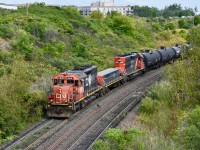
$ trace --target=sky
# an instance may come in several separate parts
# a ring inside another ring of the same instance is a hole
[[[193,10],[196,6],[198,10],[198,14],[200,11],[200,1],[198,0],[116,0],[114,1],[116,6],[138,5],[142,6],[146,5],[147,6],[152,6],[156,7],[160,9],[165,8],[163,7],[168,6],[175,3],[180,4],[181,4],[182,7],[186,7],[193,8]],[[29,3],[40,2],[44,2],[47,4],[65,5],[69,5],[84,6],[88,6],[93,2],[99,1],[97,0],[0,0],[0,3],[13,4],[20,4]],[[108,2],[113,0],[102,0]]]

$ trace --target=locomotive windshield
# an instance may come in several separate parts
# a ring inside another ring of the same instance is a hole
[[[54,79],[54,85],[63,84],[64,84],[64,79],[60,78],[58,79]]]
[[[74,82],[73,78],[69,77],[67,79],[67,84],[73,84]]]
[[[58,84],[64,84],[64,79],[60,78],[59,80],[58,78]]]

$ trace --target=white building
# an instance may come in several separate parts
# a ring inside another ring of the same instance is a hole
[[[6,9],[17,10],[19,8],[17,6],[4,4],[0,4],[0,8]]]
[[[133,14],[133,11],[131,10],[131,6],[116,6],[114,5],[114,1],[110,2],[105,2],[97,1],[99,2],[95,2],[90,5],[91,6],[86,6],[78,7],[78,9],[81,13],[83,15],[89,15],[94,11],[99,11],[105,15],[106,16],[107,14],[113,12],[111,11],[116,11],[122,14],[123,15],[129,15]]]

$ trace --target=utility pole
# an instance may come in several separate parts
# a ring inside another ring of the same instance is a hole
[[[28,17],[28,9],[29,5],[30,4],[26,3],[26,13]]]

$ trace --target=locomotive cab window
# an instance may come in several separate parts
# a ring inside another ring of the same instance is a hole
[[[57,85],[58,84],[58,80],[56,79],[54,79],[54,85]]]
[[[75,86],[78,86],[78,80],[75,80]]]
[[[67,84],[73,84],[74,82],[73,78],[67,78]]]
[[[60,78],[59,80],[58,78],[58,84],[64,84],[64,79]]]

